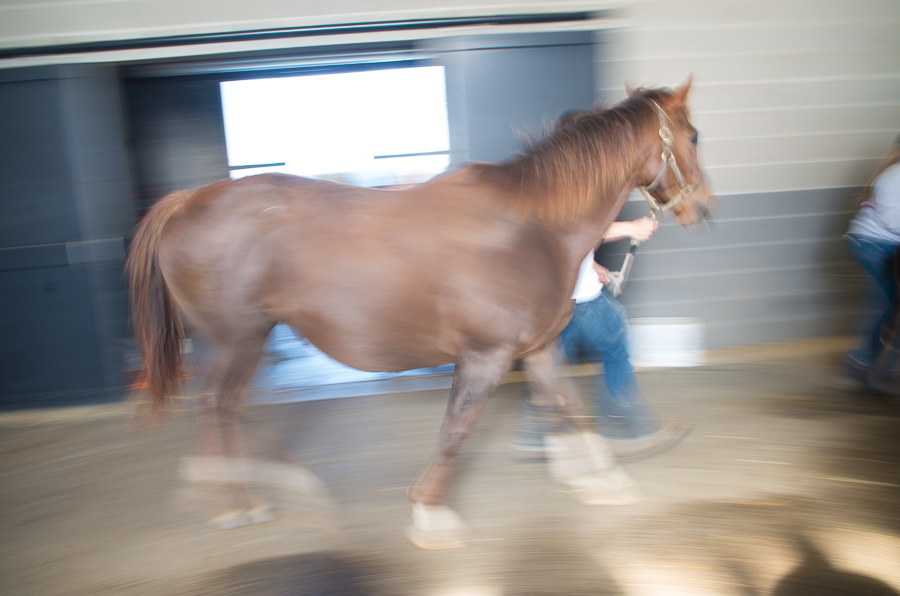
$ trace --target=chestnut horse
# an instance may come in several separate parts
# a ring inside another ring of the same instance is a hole
[[[521,359],[531,376],[535,402],[555,409],[560,430],[568,428],[567,399],[556,369],[554,339],[572,316],[572,294],[580,262],[596,246],[634,188],[641,187],[655,214],[670,209],[682,225],[701,223],[714,199],[704,184],[696,155],[697,136],[685,106],[691,79],[676,89],[629,89],[629,97],[613,107],[565,114],[551,131],[508,162],[469,164],[403,191],[368,189],[281,174],[264,174],[168,194],[153,207],[137,228],[128,259],[135,336],[146,362],[152,412],[160,408],[175,389],[183,334],[180,315],[216,346],[214,381],[216,422],[236,456],[237,415],[244,390],[258,366],[267,337],[275,324],[284,322],[326,354],[354,368],[370,371],[399,371],[456,363],[450,401],[436,451],[408,492],[414,515],[409,538],[422,547],[457,546],[457,520],[445,502],[451,463],[485,405],[516,359]],[[554,475],[574,488],[587,503],[615,503],[632,501],[632,482],[611,459],[605,443],[596,435],[579,432],[559,435],[563,445],[581,444],[584,454],[556,467]]]

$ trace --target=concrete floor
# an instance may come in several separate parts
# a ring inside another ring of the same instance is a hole
[[[132,427],[129,404],[0,414],[0,490],[4,512],[0,519],[0,593],[12,595],[158,595],[489,596],[552,595],[691,596],[900,595],[900,408],[885,399],[834,387],[840,344],[822,342],[733,352],[699,368],[640,370],[640,386],[661,414],[694,417],[698,423],[692,435],[673,451],[650,460],[625,464],[647,495],[643,503],[621,507],[589,507],[575,502],[548,478],[543,464],[523,461],[508,447],[521,383],[503,384],[467,445],[451,503],[468,522],[468,548],[426,552],[410,546],[402,532],[410,514],[404,493],[432,450],[448,391],[396,384],[393,393],[291,403],[288,390],[277,391],[269,404],[260,390],[248,412],[257,458],[280,450],[288,455],[293,478],[308,471],[324,483],[324,491],[278,481],[259,487],[275,505],[276,521],[224,531],[206,525],[212,509],[205,492],[178,479],[179,460],[191,450],[197,414],[185,399],[169,423],[148,430]]]

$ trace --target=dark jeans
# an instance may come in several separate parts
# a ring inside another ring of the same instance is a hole
[[[891,314],[891,306],[897,294],[897,279],[894,269],[893,259],[898,245],[882,241],[876,241],[856,234],[846,234],[844,239],[848,252],[856,260],[869,272],[875,282],[875,286],[871,286],[866,298],[868,302],[878,303],[884,309],[874,324],[864,336],[858,347],[851,351],[849,355],[854,365],[867,369],[873,366],[881,350],[881,337],[883,329]]]
[[[571,363],[578,362],[580,355],[593,362],[602,360],[605,372],[594,379],[590,399],[597,421],[598,430],[604,437],[615,440],[627,440],[643,438],[657,431],[660,425],[639,389],[634,371],[629,359],[627,340],[627,321],[625,309],[605,288],[599,297],[592,301],[575,305],[573,317],[568,325],[561,333],[560,338]]]

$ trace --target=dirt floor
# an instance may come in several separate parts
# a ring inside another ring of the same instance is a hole
[[[277,404],[257,404],[248,409],[257,458],[280,452],[289,456],[260,488],[275,505],[275,521],[223,531],[206,524],[213,512],[209,492],[178,478],[183,456],[192,450],[198,415],[186,399],[169,423],[147,430],[133,427],[129,404],[0,414],[0,490],[4,512],[0,519],[0,593],[8,595],[73,596],[189,595],[458,596],[578,595],[671,596],[900,595],[900,407],[886,398],[835,387],[839,352],[826,342],[823,348],[776,346],[716,359],[701,368],[640,370],[640,386],[661,414],[696,419],[694,434],[674,450],[653,459],[625,464],[647,495],[642,503],[618,508],[579,505],[548,477],[544,464],[523,460],[509,445],[522,385],[513,381],[502,386],[467,445],[451,503],[468,523],[466,548],[442,551],[414,549],[402,534],[410,514],[404,493],[431,451],[446,403],[446,388],[291,403],[280,390]]]

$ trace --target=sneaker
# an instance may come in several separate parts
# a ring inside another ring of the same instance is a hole
[[[884,394],[892,396],[896,396],[900,395],[900,352],[897,351],[890,347],[885,347],[879,356],[875,364],[868,373],[866,380],[871,387]]]
[[[616,458],[621,461],[645,459],[663,454],[680,444],[693,430],[694,422],[690,420],[682,420],[678,421],[666,421],[656,433],[645,438],[632,440],[619,441],[609,440],[608,442]]]
[[[511,445],[514,450],[528,455],[529,460],[534,457],[541,459],[546,452],[547,447],[543,437],[550,429],[545,422],[545,414],[540,407],[534,405],[527,401],[522,400],[519,407],[518,416]]]
[[[835,383],[844,387],[851,389],[866,389],[870,388],[870,384],[868,380],[871,368],[859,362],[855,359],[851,357],[847,357],[844,361],[841,372],[835,379]]]
[[[517,430],[510,444],[514,450],[531,454],[542,454],[546,453],[547,449],[544,439],[544,435],[536,432],[529,432],[522,430]]]

